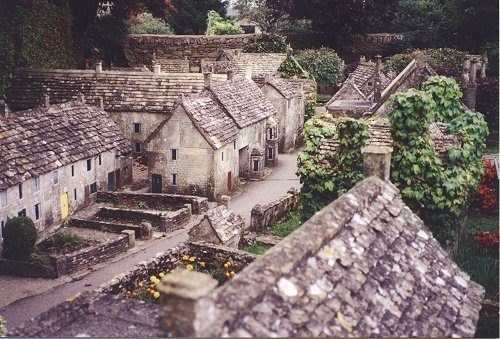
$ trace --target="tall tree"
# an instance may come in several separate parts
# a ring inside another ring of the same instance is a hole
[[[211,10],[218,12],[222,17],[226,17],[226,9],[228,4],[228,0],[171,0],[171,9],[167,17],[167,21],[174,30],[176,34],[203,34],[207,27],[206,23],[207,13]]]

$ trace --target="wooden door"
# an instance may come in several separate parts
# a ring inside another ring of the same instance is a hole
[[[69,212],[68,195],[69,194],[65,193],[60,197],[61,216],[61,219],[65,219],[68,216]]]
[[[232,173],[230,170],[228,173],[227,179],[228,181],[227,185],[229,193],[230,192],[232,191],[232,186],[233,182]]]
[[[108,173],[108,190],[110,191],[114,191],[116,190],[115,181],[115,172],[113,171]]]
[[[122,184],[121,179],[121,173],[120,169],[116,169],[115,174],[116,174],[115,176],[116,184],[116,188],[121,188]]]
[[[152,174],[151,188],[151,192],[154,193],[162,193],[162,176],[158,174]]]

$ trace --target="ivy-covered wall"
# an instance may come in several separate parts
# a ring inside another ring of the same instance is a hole
[[[71,35],[72,26],[70,9],[66,7],[58,7],[46,0],[14,1],[9,0],[0,2],[0,98],[4,96],[5,90],[8,86],[9,75],[12,69],[16,67],[47,68],[72,68],[76,66],[73,41]]]

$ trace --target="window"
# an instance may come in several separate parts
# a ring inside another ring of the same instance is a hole
[[[97,192],[97,185],[96,183],[92,183],[91,185],[90,183],[90,193],[92,194]]]
[[[76,202],[77,198],[77,190],[75,187],[74,192],[74,199]]]
[[[71,176],[74,177],[75,173],[74,169],[74,165],[71,165]]]
[[[91,171],[92,167],[92,162],[91,160],[93,159],[87,159],[86,162],[86,169],[87,171]]]
[[[133,132],[136,133],[140,133],[141,131],[141,124],[139,123],[133,123]]]
[[[173,173],[171,177],[171,184],[173,185],[177,185],[177,174]]]
[[[134,149],[136,153],[140,153],[141,151],[141,143],[139,142],[135,142],[134,145]]]
[[[224,161],[224,152],[222,152],[222,161]]]
[[[0,238],[3,238],[4,231],[5,225],[5,221],[2,220],[0,224]]]
[[[34,205],[34,216],[35,220],[39,220],[41,215],[41,204],[39,203]]]
[[[40,189],[40,178],[39,176],[34,178],[34,186],[33,190],[34,192],[38,192]]]
[[[27,213],[26,215],[26,209],[22,209],[22,210],[18,212],[18,216],[21,217],[26,217]]]
[[[52,181],[54,185],[58,184],[59,183],[58,176],[58,171],[54,171],[52,175]]]
[[[268,159],[270,160],[274,159],[274,153],[273,148],[268,148]]]
[[[126,176],[128,175],[128,167],[125,167],[124,170],[125,177]]]
[[[22,184],[21,182],[18,186],[19,190],[19,199],[22,199],[23,197],[23,193]]]
[[[259,170],[259,160],[253,160],[253,170],[254,172],[258,172]]]
[[[179,153],[178,149],[171,149],[171,160],[178,160],[179,158]]]
[[[368,84],[368,86],[372,87],[373,84],[372,81],[369,81]]]
[[[234,140],[233,143],[233,147],[236,151],[236,140]]]
[[[7,206],[7,190],[2,190],[4,191],[0,191],[0,206],[3,207]]]
[[[102,164],[102,157],[100,153],[98,156],[98,163],[100,167]]]

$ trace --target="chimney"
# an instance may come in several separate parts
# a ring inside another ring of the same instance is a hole
[[[85,97],[83,93],[78,93],[78,99],[81,103],[85,104]]]
[[[50,109],[50,99],[48,94],[45,94],[43,98],[44,98],[44,107],[48,109],[49,107]]]
[[[0,99],[0,116],[5,117],[3,118],[8,118],[10,112],[7,103],[5,101]]]
[[[252,66],[250,65],[246,65],[245,70],[245,78],[249,80],[253,79],[252,78]]]
[[[206,73],[204,73],[204,82],[205,88],[210,89],[212,86],[212,73],[208,72]]]
[[[99,97],[98,99],[99,103],[99,107],[103,110],[104,110],[104,101],[103,97]]]
[[[375,58],[376,58],[375,72],[374,77],[374,96],[373,98],[374,102],[379,102],[381,98],[381,65],[381,61],[382,57],[378,54]]]
[[[200,327],[207,323],[205,315],[208,311],[198,303],[198,300],[205,296],[217,287],[217,281],[210,276],[206,274],[194,271],[182,270],[177,270],[166,275],[161,281],[158,287],[160,294],[160,305],[159,326],[167,335],[175,337],[195,337],[201,335]]]
[[[230,70],[227,70],[227,80],[232,81],[233,81],[234,73],[232,69],[228,69]]]
[[[102,62],[101,60],[97,60],[95,64],[95,72],[98,74],[102,73],[103,69],[102,68]]]
[[[462,86],[464,89],[466,85],[467,86],[469,82],[470,63],[470,57],[468,56],[466,56],[463,63],[462,78]]]
[[[153,72],[155,76],[157,76],[161,74],[161,65],[156,63],[155,61],[153,64]]]
[[[486,68],[488,63],[488,59],[487,52],[484,52],[482,59],[481,69],[480,78],[482,79],[486,78]]]
[[[383,180],[388,181],[390,177],[390,171],[392,148],[385,146],[368,145],[362,149],[363,159],[363,175],[365,179],[373,175],[377,176]]]
[[[367,61],[366,60],[364,55],[361,55],[359,61],[359,63],[363,63]]]

